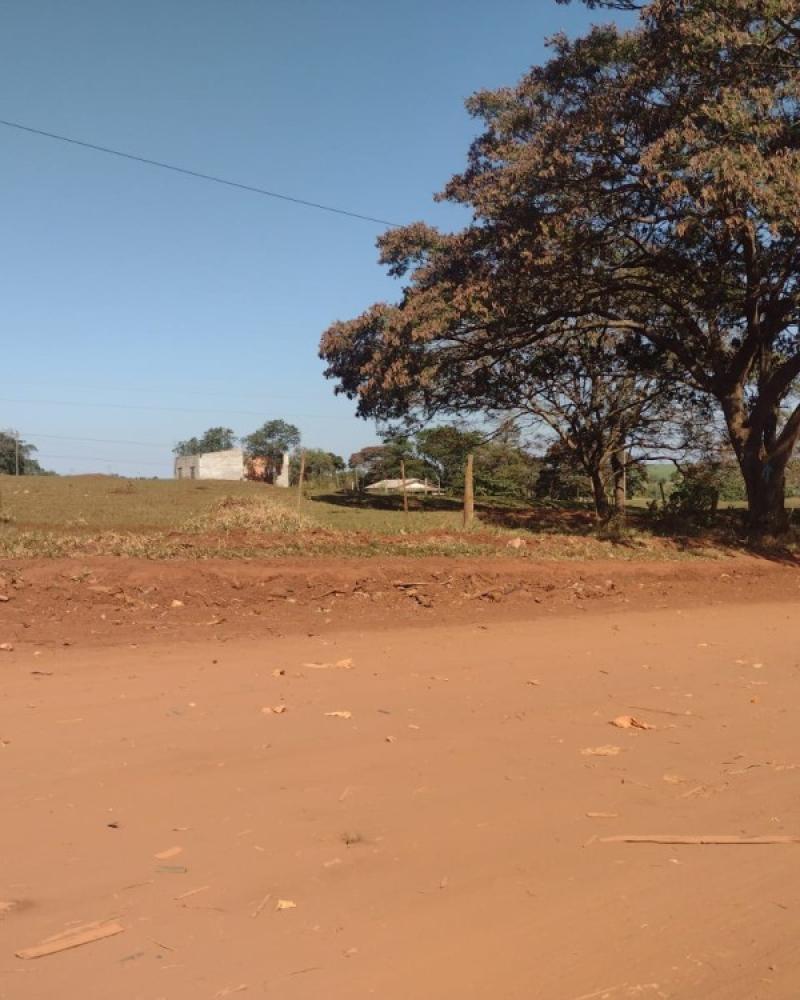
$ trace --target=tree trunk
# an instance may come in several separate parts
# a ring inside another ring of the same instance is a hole
[[[800,409],[795,410],[777,441],[766,431],[764,423],[755,426],[748,417],[742,391],[721,400],[731,440],[745,483],[748,506],[747,525],[753,534],[781,534],[789,527],[789,518],[785,506],[785,489],[786,469],[798,437]]]
[[[614,484],[614,505],[615,515],[619,520],[624,519],[626,511],[627,490],[626,477],[626,471],[627,457],[624,448],[614,451],[611,457],[611,464],[613,472]]]
[[[599,520],[606,520],[609,514],[609,506],[600,470],[593,470],[590,476],[591,480],[593,497],[596,514]]]
[[[755,456],[745,456],[740,463],[745,481],[748,505],[748,526],[753,532],[761,534],[779,534],[787,530],[789,521],[785,505],[785,480],[786,464],[775,460],[765,462]]]

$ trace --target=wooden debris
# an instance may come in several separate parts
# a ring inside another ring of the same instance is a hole
[[[332,717],[345,719],[349,719],[352,717],[352,713],[347,710],[338,710],[324,713],[326,717]]]
[[[680,718],[691,717],[699,718],[699,716],[693,716],[692,712],[688,710],[682,712],[659,708],[632,705],[627,707],[632,709],[666,715]]]
[[[632,716],[626,715],[621,715],[612,720],[610,724],[616,728],[627,729],[654,730],[656,727],[651,724]]]
[[[678,845],[700,845],[745,846],[774,845],[800,843],[800,836],[780,835],[753,836],[721,835],[633,835],[626,834],[601,838],[600,843],[636,843]]]
[[[251,918],[256,918],[262,912],[271,897],[271,893],[267,893],[262,899],[254,910],[251,914]]]
[[[69,930],[49,938],[37,945],[16,952],[16,957],[23,959],[35,959],[78,947],[91,943],[122,933],[125,929],[118,921],[107,921],[87,924]]]
[[[190,897],[200,893],[209,889],[211,887],[207,885],[205,886],[199,887],[180,894],[173,898],[176,902]]]
[[[167,860],[182,853],[183,848],[179,846],[175,846],[155,854],[155,858],[159,860]]]
[[[622,750],[622,748],[614,745],[602,745],[604,746],[586,748],[581,750],[580,753],[585,756],[598,756],[605,757],[618,755]]]
[[[338,669],[349,670],[353,668],[353,662],[352,658],[344,658],[333,662],[308,662],[303,664],[304,668],[319,670],[334,669]]]
[[[279,899],[275,908],[278,911],[291,909],[296,908],[297,905],[293,900]]]

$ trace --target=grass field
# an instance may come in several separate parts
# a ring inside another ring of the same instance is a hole
[[[414,500],[409,515],[402,511],[400,497],[384,497],[364,500],[346,495],[305,495],[299,505],[297,492],[249,482],[136,480],[99,476],[53,477],[0,477],[0,555],[13,556],[92,554],[134,555],[154,558],[227,556],[239,557],[318,553],[372,554],[394,550],[409,554],[481,554],[498,549],[503,528],[497,525],[481,525],[476,532],[463,533],[459,503],[445,500],[427,501],[427,507]]]
[[[260,483],[177,480],[131,480],[99,476],[56,477],[19,477],[0,476],[0,510],[11,517],[17,528],[95,531],[112,530],[145,531],[152,530],[181,531],[192,518],[206,512],[226,497],[268,501],[297,509],[297,493]],[[455,530],[462,523],[457,501],[427,501],[427,506],[414,508],[408,518],[402,510],[399,497],[379,497],[360,502],[342,495],[331,502],[313,494],[303,499],[301,511],[321,527],[338,530],[389,533],[407,531]]]
[[[617,558],[679,558],[742,547],[736,514],[721,515],[719,530],[697,537],[667,538],[657,532],[644,502],[631,504],[628,529],[623,534],[599,530],[588,507],[547,504],[531,506],[500,501],[478,500],[476,523],[465,532],[459,500],[444,498],[412,499],[410,513],[404,513],[400,496],[367,497],[345,493],[310,493],[298,504],[297,492],[249,482],[133,480],[101,476],[53,477],[0,477],[0,555],[19,557],[106,554],[158,558],[259,557],[317,554],[509,555],[556,559]]]

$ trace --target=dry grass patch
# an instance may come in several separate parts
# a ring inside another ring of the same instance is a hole
[[[319,525],[311,519],[287,506],[261,499],[229,496],[222,499],[207,512],[190,519],[185,526],[187,531],[208,533],[219,532],[252,532],[272,534],[293,534],[319,530]]]

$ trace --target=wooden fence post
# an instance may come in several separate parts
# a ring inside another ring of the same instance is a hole
[[[305,471],[305,451],[303,448],[300,455],[300,466],[298,483],[297,504],[298,508],[300,507],[303,496],[303,490]]]
[[[402,482],[403,504],[403,508],[406,515],[409,513],[407,489],[406,487],[405,464],[401,459],[400,466],[401,478]]]
[[[474,457],[471,452],[467,457],[465,471],[464,494],[463,519],[464,527],[468,527],[472,524],[474,517]]]

